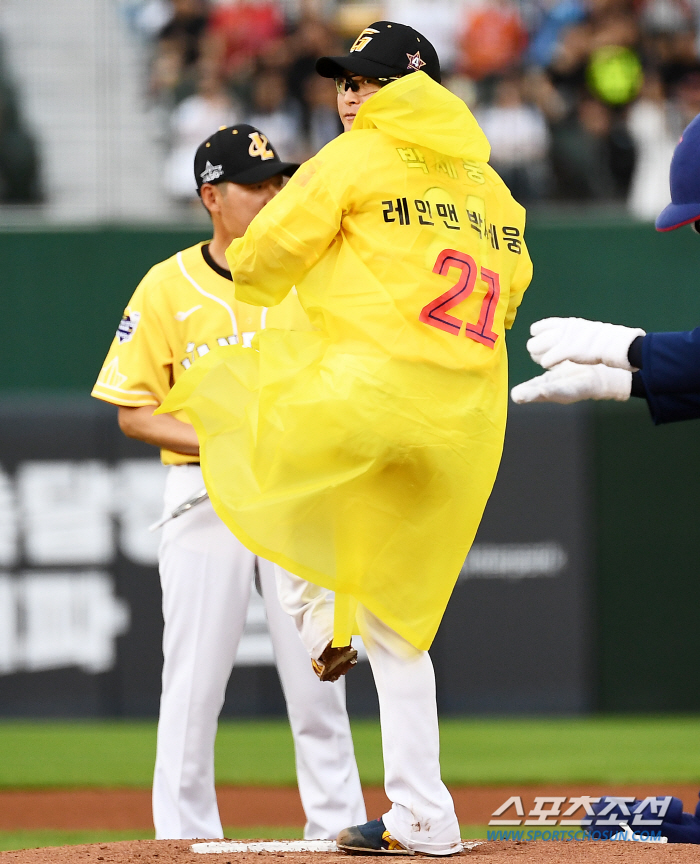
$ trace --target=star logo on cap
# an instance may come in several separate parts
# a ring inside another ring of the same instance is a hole
[[[427,65],[426,62],[421,59],[419,50],[414,55],[407,53],[407,57],[409,61],[408,68],[413,70],[418,71],[424,66]]]
[[[209,183],[223,176],[224,172],[221,164],[216,166],[207,160],[204,172],[200,174],[203,183]]]

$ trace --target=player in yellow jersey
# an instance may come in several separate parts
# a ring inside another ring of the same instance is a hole
[[[350,817],[364,816],[364,807],[345,705],[343,681],[330,686],[316,679],[293,623],[279,606],[272,564],[248,551],[217,517],[208,501],[164,526],[159,555],[165,627],[163,641],[164,663],[152,808],[157,838],[215,838],[223,836],[214,787],[214,743],[218,717],[243,628],[254,575],[265,602],[269,627],[295,741],[298,784],[307,819],[305,838],[333,838]],[[152,416],[176,381],[211,350],[222,345],[249,344],[255,332],[266,327],[308,330],[310,325],[294,294],[270,311],[237,301],[225,251],[231,240],[242,235],[255,214],[277,194],[297,166],[281,162],[265,135],[249,125],[239,125],[218,131],[200,146],[195,159],[195,178],[202,200],[213,221],[213,239],[182,251],[152,268],[137,288],[126,309],[92,395],[119,406],[119,425],[127,435],[161,447],[162,462],[170,466],[165,493],[166,514],[203,487],[197,436],[184,414]]]
[[[245,544],[276,563],[281,603],[295,618],[308,653],[322,671],[331,650],[346,651],[352,632],[363,636],[379,695],[386,790],[393,807],[380,819],[343,829],[337,842],[345,852],[450,855],[461,850],[459,828],[450,794],[441,780],[434,675],[428,651],[492,490],[501,454],[507,413],[507,359],[504,339],[533,273],[523,236],[526,215],[488,163],[490,145],[466,105],[441,85],[438,55],[425,36],[400,23],[380,21],[363,30],[347,56],[320,58],[316,71],[337,81],[339,109],[346,131],[309,160],[228,251],[239,300],[266,306],[282,302],[294,285],[315,329],[310,332],[261,332],[251,350],[237,346],[221,349],[187,373],[162,406],[164,412],[185,408],[196,426],[202,447],[203,475],[216,510]]]

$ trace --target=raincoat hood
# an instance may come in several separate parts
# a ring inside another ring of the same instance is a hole
[[[488,162],[490,151],[489,142],[466,104],[460,99],[423,72],[414,72],[381,89],[361,106],[354,121],[352,131],[375,128],[393,137],[450,156],[472,161]]]

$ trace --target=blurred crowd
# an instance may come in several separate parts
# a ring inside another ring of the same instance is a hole
[[[284,160],[304,161],[343,131],[337,115],[335,84],[314,74],[315,59],[323,54],[343,51],[344,45],[334,25],[334,19],[319,3],[299,4],[294,15],[282,3],[265,0],[217,3],[200,0],[152,0],[143,4],[137,23],[154,31],[149,86],[150,101],[160,116],[167,140],[168,154],[165,169],[165,184],[173,199],[190,200],[195,189],[192,173],[193,155],[199,143],[220,127],[243,121],[263,129]]]
[[[298,2],[259,0],[143,0],[138,21],[152,36],[149,95],[164,117],[168,136],[167,187],[174,199],[192,197],[191,157],[198,142],[220,126],[245,121],[263,128],[285,159],[304,160],[339,133],[333,83],[314,75],[314,60],[323,54],[343,53],[359,30],[378,18],[397,20],[415,27],[433,41],[443,62],[444,83],[470,105],[492,144],[492,163],[520,201],[526,204],[553,201],[627,202],[633,215],[651,220],[668,200],[668,167],[673,149],[684,126],[700,111],[699,0],[386,0],[382,3]]]

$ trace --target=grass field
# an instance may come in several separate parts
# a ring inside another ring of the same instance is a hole
[[[447,719],[442,721],[442,763],[445,782],[453,785],[526,783],[700,781],[700,716],[660,716],[656,717],[603,717],[560,719]],[[77,787],[150,787],[155,751],[155,722],[43,722],[0,722],[0,788]],[[217,781],[222,784],[257,785],[294,785],[295,779],[292,740],[286,721],[221,722],[217,742]],[[363,783],[376,786],[382,783],[382,757],[378,724],[374,721],[354,721],[353,730],[358,764]]]
[[[591,782],[627,783],[642,782],[700,782],[700,716],[660,716],[656,717],[604,717],[557,719],[446,719],[441,722],[443,776],[450,785],[482,785]],[[150,787],[155,753],[155,722],[5,722],[0,722],[0,788],[97,787]],[[222,784],[293,786],[295,779],[292,740],[286,721],[221,722],[217,742],[217,781]],[[80,831],[48,831],[0,831],[0,850],[153,837],[150,832]],[[361,777],[365,785],[382,785],[382,763],[379,727],[375,721],[353,721],[353,734]],[[301,837],[300,827],[226,828],[230,838],[261,837],[277,839]],[[485,837],[486,826],[462,826],[462,837]]]

